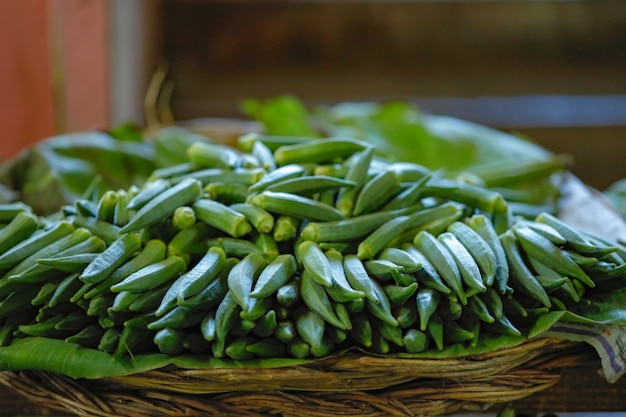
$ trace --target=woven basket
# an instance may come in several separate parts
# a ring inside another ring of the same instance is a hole
[[[353,353],[320,359],[303,366],[261,369],[240,368],[234,369],[185,369],[170,367],[122,377],[93,380],[77,380],[50,372],[30,371],[0,373],[0,382],[12,390],[44,406],[84,416],[118,417],[123,416],[302,416],[434,416],[464,410],[483,410],[496,404],[511,402],[548,388],[557,382],[563,370],[580,364],[590,358],[590,351],[582,344],[547,338],[537,338],[517,346],[475,356],[449,359],[407,359],[364,355]]]

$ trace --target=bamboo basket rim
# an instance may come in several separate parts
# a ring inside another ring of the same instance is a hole
[[[17,393],[49,408],[68,411],[80,416],[112,417],[117,416],[249,416],[262,417],[278,415],[287,417],[356,416],[433,416],[464,410],[481,411],[498,404],[514,401],[551,387],[557,383],[563,371],[589,361],[593,353],[584,343],[539,337],[514,346],[476,355],[446,359],[382,357],[355,353],[315,360],[309,364],[280,368],[243,368],[187,369],[171,366],[130,375],[92,380],[76,379],[46,371],[12,371],[0,373],[0,383]]]

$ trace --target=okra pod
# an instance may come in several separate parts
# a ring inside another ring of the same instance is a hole
[[[200,182],[194,179],[185,179],[179,183],[171,186],[157,196],[151,199],[134,214],[126,225],[119,229],[119,233],[122,234],[130,232],[149,226],[162,220],[173,213],[178,207],[190,204],[200,197],[202,191],[202,187]]]
[[[197,199],[192,205],[198,219],[213,227],[226,233],[232,237],[241,237],[249,233],[253,228],[244,215],[217,201],[206,199]]]

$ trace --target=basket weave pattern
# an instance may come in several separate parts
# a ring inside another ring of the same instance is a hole
[[[263,416],[276,415],[293,417],[338,415],[348,416],[435,416],[461,410],[483,410],[495,404],[513,401],[550,387],[557,382],[563,370],[577,365],[589,358],[589,352],[576,343],[544,338],[538,338],[514,347],[471,357],[448,359],[410,359],[377,357],[355,354],[348,354],[319,360],[305,366],[261,369],[185,369],[170,367],[122,377],[93,380],[76,380],[57,374],[36,371],[0,372],[0,382],[16,392],[46,406],[85,416],[117,417],[122,416]]]

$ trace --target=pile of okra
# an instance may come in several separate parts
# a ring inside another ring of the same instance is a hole
[[[353,348],[377,354],[439,350],[451,345],[475,346],[486,335],[523,335],[542,314],[581,303],[598,283],[625,277],[626,252],[622,246],[572,227],[547,212],[531,218],[517,216],[499,193],[472,181],[449,179],[418,164],[386,160],[371,144],[348,138],[335,137],[318,139],[247,134],[234,147],[203,140],[188,146],[186,163],[157,169],[145,183],[124,189],[96,192],[63,207],[54,216],[40,217],[20,201],[0,206],[0,347],[24,337],[57,338],[119,357],[144,353],[197,354],[240,360],[255,358],[314,358]]]

